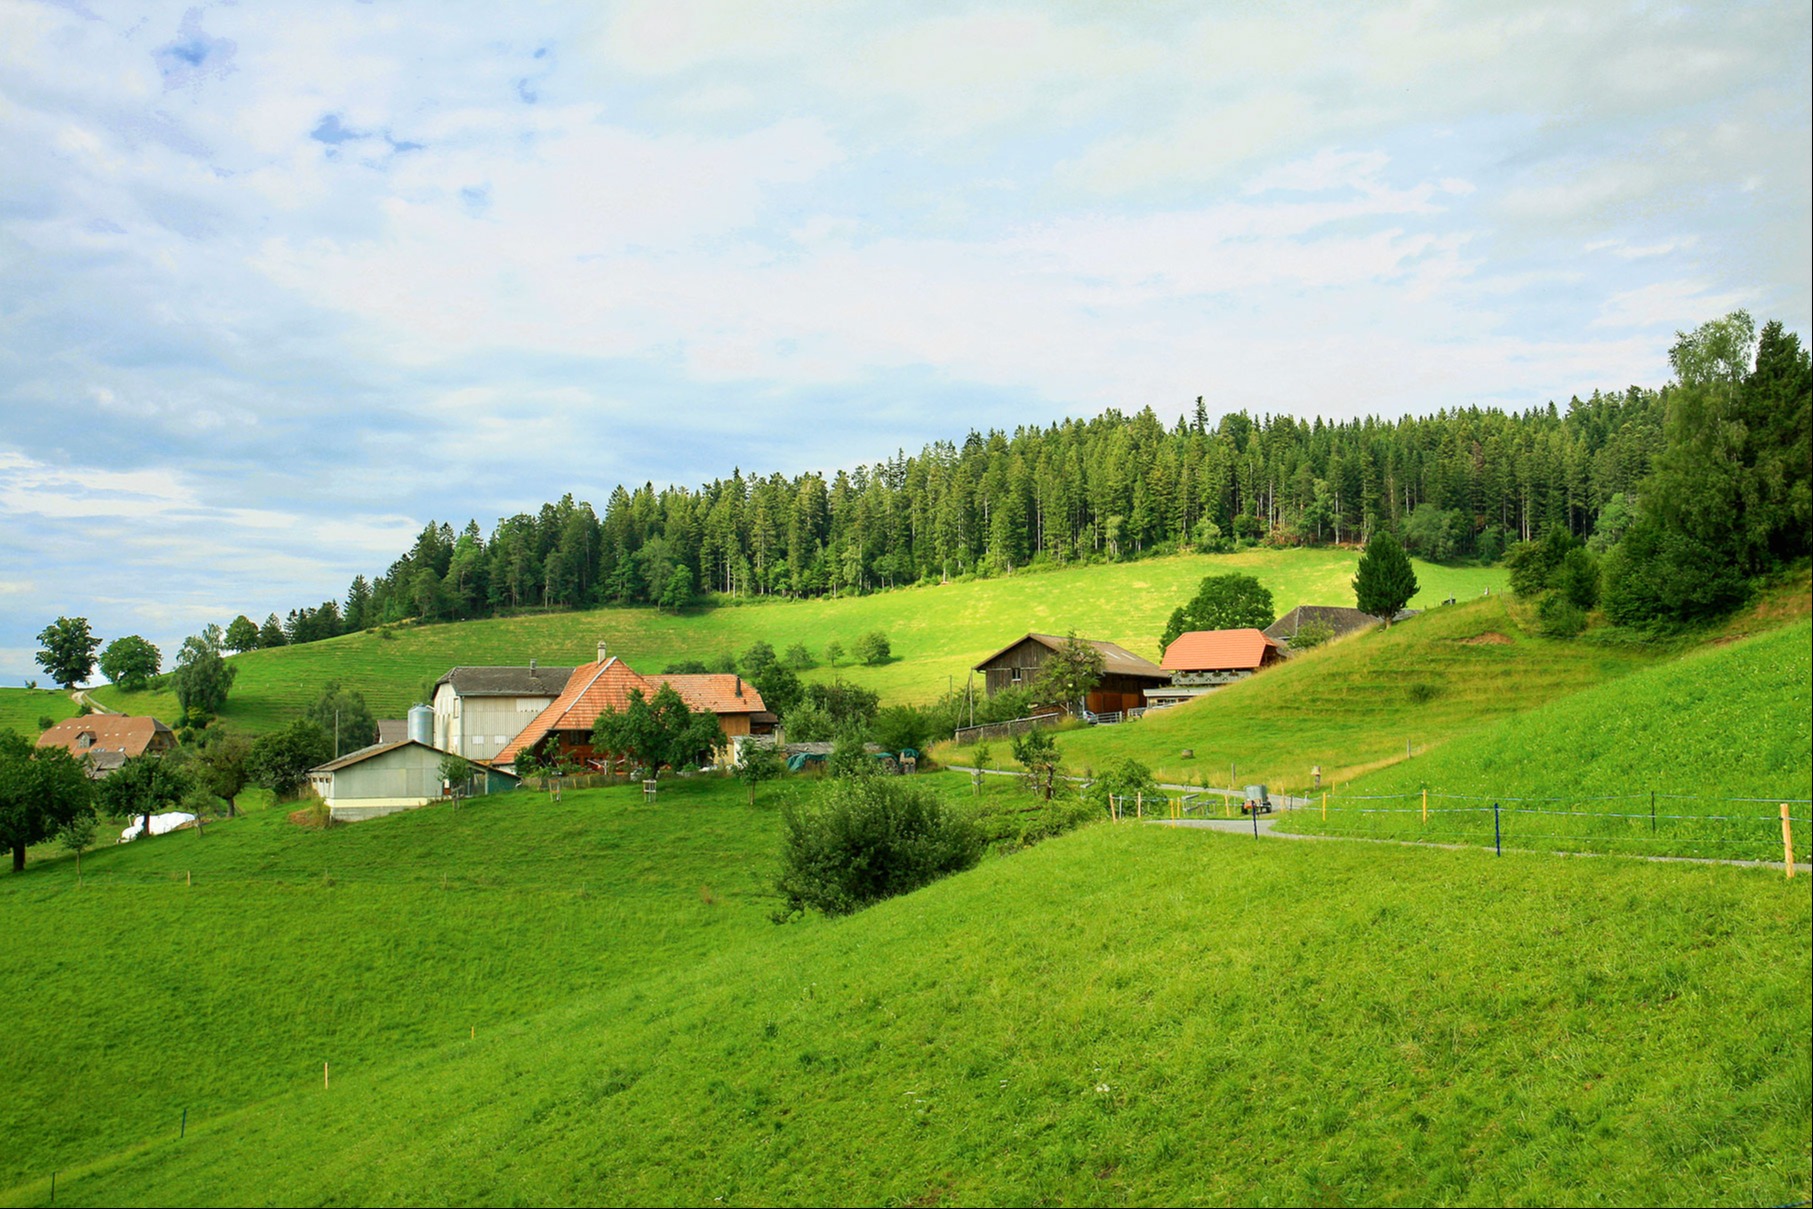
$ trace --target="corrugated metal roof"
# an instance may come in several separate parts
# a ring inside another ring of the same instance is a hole
[[[1168,679],[1165,671],[1157,665],[1128,651],[1116,644],[1102,640],[1081,639],[1102,654],[1104,673],[1151,678],[1161,680]],[[1028,633],[982,660],[974,668],[980,670],[1025,641],[1035,641],[1053,650],[1060,649],[1068,639],[1048,634]]]
[[[1255,669],[1260,666],[1268,649],[1276,649],[1278,645],[1258,629],[1246,628],[1232,630],[1188,632],[1179,636],[1165,651],[1161,667],[1169,671],[1209,671]]]
[[[459,696],[537,696],[556,697],[565,689],[575,669],[569,666],[547,667],[537,666],[456,666],[438,680],[437,686],[450,683]]]

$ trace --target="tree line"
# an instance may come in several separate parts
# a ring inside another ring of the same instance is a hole
[[[1508,546],[1559,529],[1585,539],[1615,499],[1633,500],[1666,446],[1665,428],[1675,388],[1632,388],[1520,412],[1474,407],[1388,421],[1377,417],[1335,422],[1233,411],[1212,419],[1203,401],[1169,426],[1151,409],[965,436],[833,475],[731,475],[701,487],[616,487],[600,515],[573,495],[497,522],[487,536],[477,524],[430,523],[382,576],[354,578],[344,597],[257,623],[242,615],[227,629],[226,646],[235,650],[307,641],[410,618],[456,620],[526,611],[634,604],[681,609],[703,596],[835,596],[966,575],[1007,573],[1029,565],[1121,560],[1170,551],[1364,542],[1382,528],[1395,532],[1412,554],[1435,560],[1499,558]]]

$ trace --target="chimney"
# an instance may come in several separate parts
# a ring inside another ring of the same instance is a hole
[[[529,670],[534,673],[537,669],[537,661],[532,657],[529,664]]]
[[[597,662],[602,663],[606,661],[607,657],[607,644],[602,640],[597,643]]]
[[[735,683],[735,695],[740,699],[743,695],[743,683],[739,674]]]

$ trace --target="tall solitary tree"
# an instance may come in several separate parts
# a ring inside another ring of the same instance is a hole
[[[92,675],[95,665],[95,653],[100,640],[92,634],[86,617],[60,617],[37,635],[42,647],[35,657],[36,661],[58,683],[68,690]]]
[[[100,784],[99,797],[101,807],[112,818],[140,817],[143,824],[142,837],[150,837],[150,816],[180,803],[193,787],[193,783],[178,765],[157,755],[147,754],[129,758]]]
[[[1358,609],[1381,619],[1388,624],[1417,592],[1419,586],[1407,555],[1392,533],[1381,529],[1366,543],[1353,582]]]
[[[64,747],[35,748],[30,741],[12,731],[0,731],[0,843],[12,850],[14,872],[24,870],[27,848],[50,838],[92,809],[94,788],[83,769]]]

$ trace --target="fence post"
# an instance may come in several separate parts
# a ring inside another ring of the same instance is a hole
[[[1790,806],[1786,803],[1781,803],[1780,808],[1786,877],[1791,879],[1794,875],[1795,863],[1792,842],[1790,814]]]
[[[1325,822],[1327,817],[1328,793],[1324,792],[1322,795],[1321,819]]]
[[[1136,791],[1136,818],[1143,819],[1143,791]]]
[[[1255,802],[1251,813],[1252,817],[1254,835],[1256,840],[1259,838],[1258,814],[1259,816],[1258,804]]]
[[[1500,823],[1500,811],[1499,804],[1496,800],[1493,805],[1494,816],[1495,848],[1496,855],[1502,856],[1502,839]]]
[[[1650,808],[1652,834],[1656,833],[1656,794],[1653,789],[1650,793]]]
[[[1428,792],[1425,787],[1421,792],[1421,822],[1426,826],[1428,809],[1427,806]]]

